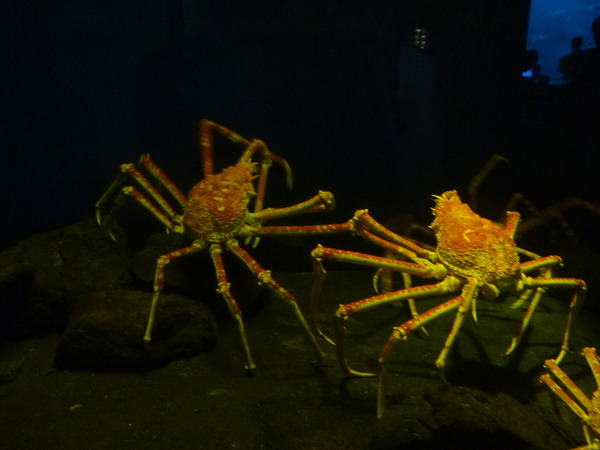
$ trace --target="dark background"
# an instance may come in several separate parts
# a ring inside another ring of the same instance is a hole
[[[112,179],[120,162],[134,162],[140,153],[148,152],[185,192],[201,175],[197,146],[197,120],[208,117],[250,138],[262,138],[273,151],[286,157],[295,171],[295,189],[287,194],[281,179],[273,176],[266,205],[281,206],[302,200],[322,189],[334,191],[339,205],[335,213],[316,222],[346,220],[355,209],[368,208],[380,221],[404,212],[414,213],[423,224],[430,220],[431,195],[453,188],[463,192],[469,180],[494,152],[510,158],[512,165],[497,169],[481,195],[506,199],[512,192],[521,191],[544,206],[567,195],[580,195],[598,201],[597,169],[592,160],[598,148],[593,124],[581,124],[578,116],[568,116],[562,93],[554,87],[527,86],[520,80],[529,9],[529,1],[452,0],[328,1],[315,0],[270,2],[165,0],[83,2],[72,0],[38,2],[6,0],[0,3],[0,201],[0,250],[27,235],[92,217],[94,203]],[[425,51],[412,46],[416,27],[427,27],[429,40]],[[218,152],[224,165],[233,164],[236,154]]]

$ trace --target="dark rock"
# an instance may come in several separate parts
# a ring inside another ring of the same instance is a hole
[[[382,419],[378,421],[373,430],[373,436],[372,447],[378,449],[390,449],[397,448],[404,445],[411,448],[418,447],[419,443],[426,443],[432,440],[436,427],[433,415],[433,406],[423,398],[412,396],[406,399],[403,403],[387,409],[385,414]]]
[[[180,295],[170,294],[160,295],[151,343],[147,347],[143,340],[152,297],[152,293],[120,290],[98,291],[83,295],[76,304],[72,312],[68,325],[57,347],[54,363],[60,368],[71,369],[97,369],[120,370],[144,368],[161,365],[173,360],[190,357],[201,352],[211,351],[217,340],[217,327],[216,322],[207,307],[202,303]]]
[[[546,449],[550,450],[568,448],[569,444],[549,425],[539,411],[520,403],[508,395],[501,393],[490,394],[476,389],[464,387],[450,387],[434,393],[428,398],[408,398],[402,403],[388,408],[380,422],[373,430],[372,445],[374,449],[401,449],[450,448],[473,449],[487,448],[534,449]]]
[[[18,374],[21,370],[23,363],[22,358],[17,360],[12,360],[0,361],[0,384],[12,381],[17,378]]]
[[[544,417],[536,410],[526,406],[504,393],[486,393],[475,389],[464,387],[454,387],[438,392],[431,397],[431,402],[434,407],[434,415],[439,431],[448,436],[464,436],[468,445],[473,445],[477,442],[491,442],[490,437],[498,444],[502,442],[512,445],[503,448],[524,449],[563,449],[568,447],[567,443],[548,425]]]
[[[64,326],[69,306],[79,294],[100,289],[115,289],[131,287],[131,278],[128,270],[129,254],[126,241],[120,238],[117,244],[109,240],[99,229],[93,220],[87,220],[53,231],[40,233],[26,238],[14,246],[0,253],[0,332],[5,340],[45,332],[48,328]]]

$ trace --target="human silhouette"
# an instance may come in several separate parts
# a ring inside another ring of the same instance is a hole
[[[580,58],[581,54],[581,48],[583,44],[583,38],[580,36],[576,36],[571,39],[571,52],[563,56],[559,60],[558,68],[557,70],[563,74],[562,78],[563,82],[568,82],[572,81],[574,72],[576,67],[578,58]]]
[[[575,63],[572,80],[568,85],[570,119],[575,126],[577,137],[578,146],[582,151],[592,149],[596,151],[600,146],[600,103],[600,16],[592,22],[591,31],[595,43],[595,47],[583,50]],[[574,157],[571,153],[570,157]]]
[[[542,82],[544,78],[541,73],[541,66],[539,63],[539,56],[537,50],[533,49],[525,51],[523,66],[522,71],[525,72],[531,71],[531,83],[536,84]]]
[[[600,86],[600,17],[594,20],[591,27],[591,31],[594,39],[595,47],[588,49],[582,51],[576,61],[572,75],[572,83],[578,87],[587,91],[591,94],[598,94]]]

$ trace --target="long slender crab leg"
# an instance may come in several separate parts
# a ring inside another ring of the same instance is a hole
[[[119,209],[124,206],[127,197],[133,198],[138,203],[165,226],[167,232],[175,230],[176,224],[165,214],[161,211],[136,189],[132,186],[122,187],[114,201],[113,205],[108,214],[102,219],[100,210],[102,204],[106,198],[106,194],[96,203],[96,219],[101,228],[106,229],[109,237],[114,241],[116,239],[112,232],[108,227],[113,220]]]
[[[249,141],[233,131],[226,128],[221,125],[209,120],[204,119],[200,121],[199,128],[199,139],[203,168],[204,177],[214,174],[214,168],[212,150],[212,132],[214,129],[234,143],[248,147],[251,143]]]
[[[381,351],[379,358],[380,369],[378,379],[377,408],[377,417],[381,418],[383,413],[385,385],[389,368],[389,357],[393,348],[398,341],[405,341],[411,332],[418,329],[430,321],[442,315],[460,307],[461,304],[465,304],[464,293],[420,314],[415,318],[411,319],[400,326],[394,328],[386,344]],[[458,280],[452,277],[448,277],[433,287],[438,287],[439,290],[445,289],[444,293],[452,292],[461,286]]]
[[[575,313],[580,307],[586,291],[586,284],[583,280],[572,278],[552,278],[542,277],[532,278],[526,277],[524,281],[524,287],[536,289],[536,292],[522,321],[520,329],[512,339],[511,343],[505,352],[505,355],[509,355],[516,347],[519,343],[528,325],[542,294],[546,288],[562,288],[573,289],[574,292],[569,303],[569,312],[567,318],[560,351],[555,360],[559,365],[569,349],[568,345],[573,317]]]
[[[436,365],[443,381],[446,382],[443,372],[446,357],[462,324],[462,319],[468,310],[478,288],[477,283],[473,282],[465,286],[461,294],[429,310],[422,313],[399,326],[394,328],[387,342],[381,351],[379,358],[380,369],[377,384],[377,418],[381,418],[385,404],[385,383],[389,369],[389,357],[394,346],[399,341],[405,341],[411,332],[420,328],[428,322],[455,309],[459,310],[452,324],[452,328],[436,361]],[[452,292],[460,287],[460,283],[455,277],[448,277],[439,283],[431,286],[444,293]]]
[[[399,246],[401,248],[396,247],[392,249],[397,252],[401,252],[400,248],[406,249],[409,253],[401,253],[414,262],[421,263],[424,261],[418,258],[428,258],[435,261],[436,257],[435,253],[421,247],[410,240],[393,232],[385,227],[375,220],[368,214],[368,210],[357,210],[354,214],[353,220],[357,222],[357,229],[362,231],[363,236],[369,240],[376,241],[369,236],[374,235]]]
[[[598,420],[600,401],[600,361],[594,347],[584,347],[582,352],[591,370],[595,380],[597,388],[589,399],[584,393],[558,366],[555,360],[551,359],[545,360],[544,367],[550,372],[540,376],[540,381],[557,397],[551,396],[554,408],[557,408],[556,401],[556,397],[562,401],[579,419],[587,445],[576,448],[591,450],[600,448],[600,441],[595,437],[591,436],[590,431],[595,435],[599,435]]]
[[[151,340],[153,326],[155,318],[157,304],[164,285],[165,270],[167,265],[172,261],[181,257],[193,254],[203,250],[204,246],[200,245],[195,242],[192,245],[163,255],[158,258],[155,271],[154,285],[154,289],[150,311],[144,338],[145,343],[149,344]]]
[[[233,131],[209,120],[201,120],[199,127],[199,139],[202,157],[204,175],[213,174],[214,168],[212,150],[212,139],[211,134],[213,130],[218,132],[234,143],[242,145],[246,147],[238,162],[247,162],[251,161],[254,155],[258,153],[260,160],[260,172],[258,176],[258,183],[256,196],[254,206],[254,212],[258,212],[263,209],[264,199],[267,181],[268,169],[274,163],[283,167],[286,174],[286,185],[291,189],[293,182],[292,172],[291,168],[285,159],[271,152],[263,141],[256,139],[249,141]]]
[[[482,182],[494,168],[497,164],[501,162],[506,163],[510,163],[507,159],[499,155],[493,155],[487,162],[472,179],[468,187],[468,202],[474,212],[478,212],[479,210],[477,200],[477,194],[480,186]]]
[[[319,193],[306,201],[288,207],[280,208],[267,208],[252,214],[250,219],[261,223],[269,220],[301,214],[325,211],[331,211],[334,207],[334,197],[330,192],[324,191],[319,191]],[[246,237],[248,242],[253,236],[255,239],[253,245],[255,248],[258,243],[259,237],[267,235],[283,235],[292,233],[311,234],[329,234],[340,233],[353,230],[353,223],[345,224],[317,225],[289,226],[276,226],[252,227],[246,228],[249,232]]]
[[[448,354],[463,323],[465,314],[469,311],[478,294],[481,283],[475,278],[473,278],[463,287],[460,304],[450,331],[446,339],[442,349],[434,364],[437,368],[443,381],[448,384],[447,380],[445,379],[444,372],[445,362]]]
[[[337,352],[340,365],[345,374],[349,376],[375,376],[375,373],[362,372],[351,369],[346,361],[344,347],[346,333],[344,324],[350,315],[356,312],[368,309],[386,303],[393,303],[404,300],[425,298],[447,294],[453,288],[452,284],[445,281],[432,285],[417,286],[393,292],[384,293],[346,305],[340,305],[335,314],[335,323],[336,345]],[[422,316],[420,315],[410,320],[418,319]]]
[[[540,380],[556,397],[551,397],[553,401],[553,405],[556,411],[557,406],[555,398],[557,397],[578,417],[580,421],[585,439],[588,445],[577,448],[581,449],[589,449],[598,448],[591,446],[592,440],[590,436],[589,429],[591,422],[591,418],[589,412],[593,410],[593,400],[590,400],[581,390],[558,366],[555,360],[549,359],[543,364],[551,373],[541,375]],[[584,348],[584,354],[591,366],[592,362],[588,359],[589,347]]]
[[[136,169],[134,165],[129,163],[120,166],[118,175],[96,203],[96,221],[100,226],[105,227],[111,222],[118,211],[125,203],[126,197],[131,197],[162,223],[168,231],[178,231],[176,220],[177,214],[155,187]],[[167,188],[174,198],[180,201],[184,197],[168,178],[151,161],[147,155],[141,155],[140,164],[162,184]],[[101,210],[103,205],[114,192],[120,188],[120,190],[109,213],[102,219]],[[139,187],[149,195],[148,199],[133,186],[122,186],[129,176]],[[109,235],[114,241],[115,239],[109,229]],[[155,202],[159,209],[151,200]]]
[[[566,210],[574,208],[580,208],[585,209],[595,214],[600,215],[600,205],[577,197],[570,197],[564,199],[550,207],[544,210],[540,211],[534,208],[536,214],[522,223],[519,227],[519,232],[523,235],[540,224],[552,220],[557,220],[559,224],[563,229],[565,234],[576,240],[575,233],[567,221],[562,214]]]
[[[250,373],[256,368],[251,352],[244,324],[242,318],[242,313],[238,305],[230,291],[230,284],[228,281],[222,258],[222,247],[218,244],[212,244],[209,251],[214,266],[217,279],[217,292],[222,296],[225,301],[229,311],[236,324],[242,343],[246,359],[245,370]]]
[[[293,295],[273,279],[270,272],[262,267],[253,259],[251,255],[241,248],[236,240],[232,239],[227,242],[227,249],[239,258],[257,277],[260,284],[268,287],[271,291],[292,308],[297,319],[304,330],[315,352],[317,359],[317,364],[323,361],[324,355],[313,333],[307,323]]]
[[[292,189],[293,183],[293,177],[291,168],[285,159],[271,152],[263,141],[255,139],[250,144],[240,159],[240,161],[250,161],[257,152],[260,156],[260,171],[258,177],[257,189],[254,204],[254,212],[258,212],[263,209],[269,168],[274,163],[283,167],[286,175],[286,184],[288,189]]]
[[[332,261],[349,263],[400,272],[421,277],[440,277],[444,269],[439,265],[422,265],[406,261],[392,260],[388,258],[355,252],[323,247],[319,244],[311,253],[314,278],[310,301],[310,313],[309,318],[312,329],[330,343],[335,345],[334,341],[318,328],[317,320],[318,304],[320,300],[323,285],[327,273],[323,265],[323,261]],[[406,288],[404,291],[390,292],[365,300],[365,305],[359,305],[360,302],[355,302],[345,306],[341,305],[335,315],[340,317],[350,315],[358,310],[363,309],[373,300],[373,305],[380,303],[386,303],[400,299],[383,301],[384,297],[388,299],[400,292],[414,292]],[[407,299],[411,308],[411,314],[415,309],[413,300],[409,297],[402,297],[402,300]],[[347,374],[353,372],[348,368]],[[376,301],[372,299],[381,299],[381,301]]]
[[[600,388],[600,359],[599,359],[595,348],[591,347],[583,347],[582,351],[584,355],[596,382],[597,388]]]
[[[581,418],[586,414],[581,407],[588,411],[591,406],[591,401],[581,390],[564,372],[553,359],[549,359],[544,362],[544,367],[549,370],[552,375],[558,382],[558,384],[550,375],[546,374],[540,376],[540,380],[548,387],[562,400],[571,408],[573,412]],[[576,403],[566,394],[565,389],[572,394],[579,404]]]
[[[267,208],[252,214],[252,218],[260,223],[275,219],[287,217],[300,214],[325,211],[330,211],[334,209],[335,205],[333,194],[327,191],[319,191],[319,193],[311,198],[303,202],[283,208]]]
[[[146,169],[161,185],[167,189],[167,190],[182,208],[186,202],[186,198],[179,189],[164,172],[164,171],[153,162],[148,154],[141,154],[139,161],[140,166]],[[161,204],[161,205],[168,212],[170,207],[167,203],[167,207],[163,206],[161,201],[157,199]]]

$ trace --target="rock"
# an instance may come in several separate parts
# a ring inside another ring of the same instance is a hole
[[[503,448],[544,449],[561,449],[568,448],[568,444],[548,424],[543,416],[536,410],[520,403],[509,395],[502,393],[486,393],[475,389],[464,387],[453,387],[433,394],[430,400],[435,410],[434,417],[439,430],[448,437],[459,436],[469,445],[473,445],[478,442],[483,444],[491,439],[498,443],[503,442],[507,445]]]
[[[431,404],[424,399],[416,396],[410,396],[403,403],[387,409],[385,415],[374,427],[373,432],[372,447],[376,449],[386,449],[399,448],[404,445],[408,448],[418,447],[419,443],[426,443],[432,441],[436,426],[433,415],[433,408]]]
[[[21,370],[23,363],[23,359],[16,360],[10,360],[0,361],[0,384],[15,380]]]
[[[115,289],[131,287],[132,283],[128,268],[130,258],[126,242],[123,238],[117,243],[108,240],[99,229],[93,220],[87,220],[56,230],[33,235],[0,253],[0,337],[7,340],[41,333],[50,328],[64,326],[69,306],[75,297],[81,293],[102,289]]]
[[[537,449],[557,450],[570,447],[568,443],[548,424],[543,416],[536,409],[522,404],[505,393],[490,394],[476,389],[456,386],[444,389],[424,398],[408,398],[402,403],[388,408],[380,422],[373,430],[372,447],[376,449],[393,449],[452,448],[471,449],[488,448]]]
[[[90,369],[117,370],[138,369],[162,365],[173,360],[190,357],[201,352],[211,351],[217,342],[217,326],[215,320],[205,304],[177,294],[165,294],[160,297],[150,345],[146,346],[143,341],[152,295],[146,292],[119,290],[105,290],[82,295],[74,307],[67,327],[57,346],[55,357],[56,367],[67,369]]]

